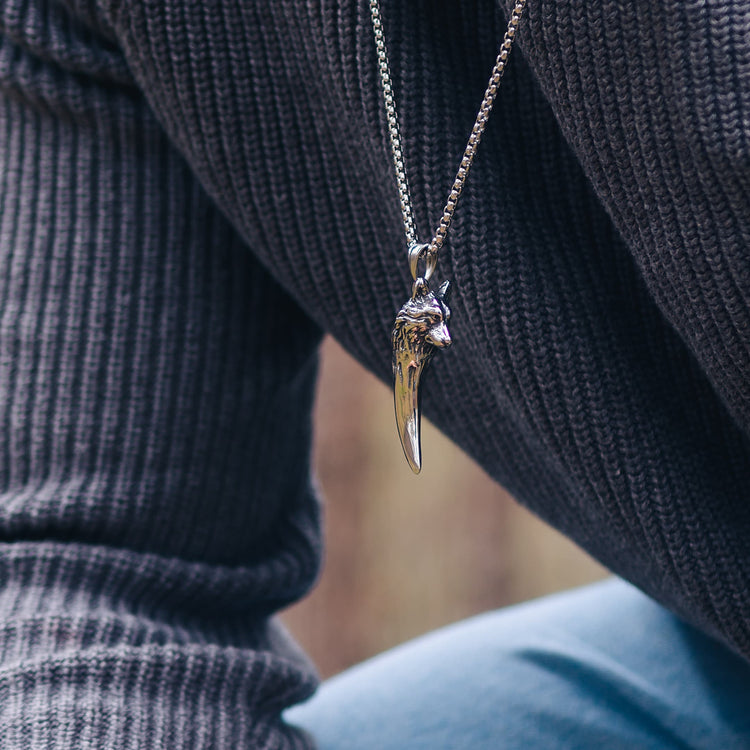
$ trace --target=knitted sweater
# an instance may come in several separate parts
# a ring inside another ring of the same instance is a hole
[[[179,750],[307,747],[310,741],[281,724],[279,712],[314,689],[314,671],[270,616],[312,585],[320,556],[317,502],[309,480],[310,411],[319,333],[328,329],[377,376],[390,379],[390,327],[410,285],[366,0],[203,0],[4,0],[0,5],[0,736],[2,750],[164,747]],[[452,280],[453,348],[433,362],[423,405],[427,415],[518,498],[613,570],[750,659],[750,280],[750,6],[737,0],[638,1],[530,0],[500,95],[441,259],[439,275]],[[438,219],[503,32],[507,8],[487,0],[382,1],[417,224],[425,237]]]

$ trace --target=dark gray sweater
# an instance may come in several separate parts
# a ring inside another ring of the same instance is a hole
[[[3,750],[306,748],[306,740],[280,725],[279,710],[311,693],[315,679],[309,664],[268,616],[311,586],[320,557],[317,503],[308,478],[311,403],[318,339],[326,328],[379,377],[390,378],[390,326],[410,287],[366,0],[1,0],[0,9],[0,745]],[[431,364],[426,413],[519,499],[614,570],[746,658],[750,649],[750,3],[733,0],[531,0],[494,114],[456,217],[439,273],[453,281],[453,349]],[[504,29],[505,9],[489,0],[383,0],[383,9],[418,226],[427,236],[439,216]]]

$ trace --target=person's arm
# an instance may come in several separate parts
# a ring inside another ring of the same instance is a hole
[[[0,8],[0,575],[0,746],[5,750],[214,750],[309,748],[309,740],[280,722],[281,710],[313,692],[315,671],[269,615],[310,588],[319,564],[317,504],[308,479],[310,416],[319,332],[267,274],[207,196],[152,114],[111,36],[93,20],[71,16],[60,3],[1,3]]]

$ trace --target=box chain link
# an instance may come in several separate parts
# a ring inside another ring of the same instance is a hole
[[[482,101],[439,223],[434,235],[428,244],[420,246],[418,238],[406,172],[399,124],[387,51],[380,10],[379,0],[370,0],[370,7],[388,128],[409,255],[409,262],[413,278],[417,280],[419,260],[425,264],[424,279],[428,280],[435,270],[439,253],[446,239],[456,207],[491,113],[517,30],[526,4],[526,0],[517,0],[512,11],[505,34]]]

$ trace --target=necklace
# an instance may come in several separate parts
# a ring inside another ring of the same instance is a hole
[[[445,242],[457,204],[488,121],[527,0],[516,0],[494,67],[438,226],[430,242],[422,245],[418,239],[405,167],[399,124],[380,10],[379,0],[369,0],[386,115],[406,238],[408,263],[413,280],[411,296],[397,314],[392,335],[395,415],[399,435],[406,459],[415,474],[421,471],[421,454],[420,380],[424,369],[436,348],[447,348],[452,342],[447,325],[450,318],[450,310],[446,301],[449,282],[445,281],[436,292],[430,291],[429,282],[436,269],[439,253]]]

